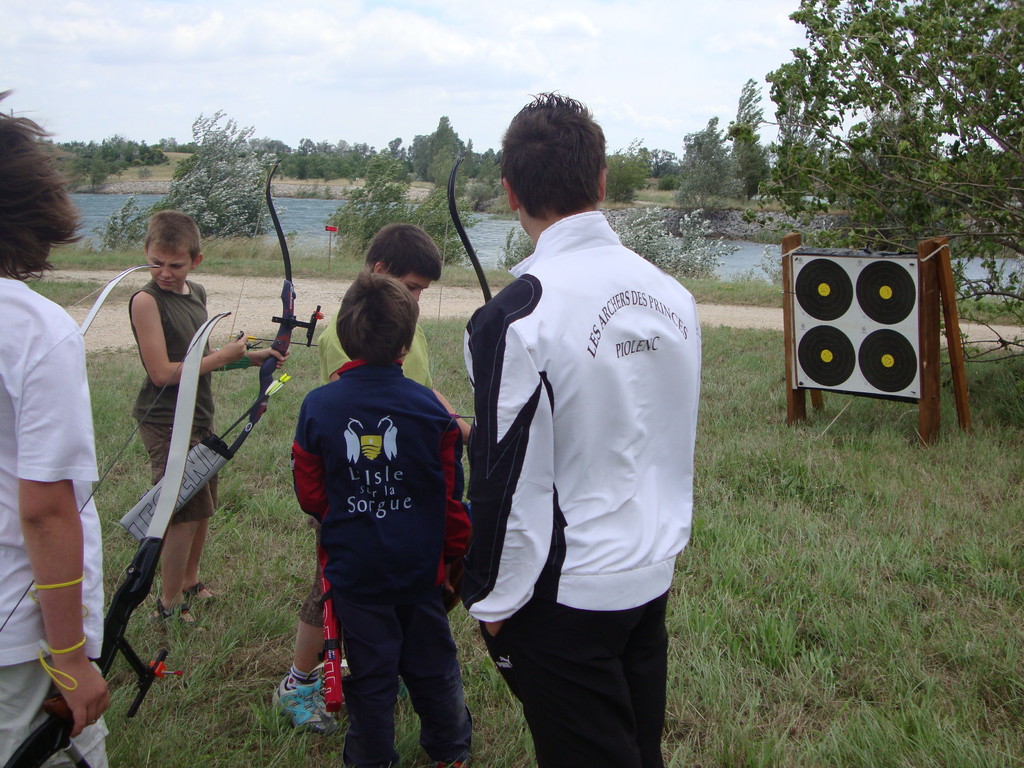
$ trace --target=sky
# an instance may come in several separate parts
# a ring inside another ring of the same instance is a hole
[[[682,154],[684,135],[700,130],[717,115],[723,128],[735,117],[741,87],[752,77],[763,87],[766,120],[774,119],[764,75],[791,58],[791,49],[804,45],[803,28],[788,19],[800,0],[513,0],[509,2],[471,0],[1,0],[0,5],[0,91],[13,90],[0,109],[38,121],[59,141],[100,141],[114,135],[154,144],[167,137],[188,143],[196,118],[220,112],[257,137],[276,138],[295,148],[301,140],[365,143],[381,150],[397,137],[408,147],[416,135],[432,134],[444,115],[463,141],[472,141],[475,151],[498,147],[509,120],[535,94],[554,90],[585,102],[604,129],[610,153],[633,143]],[[775,131],[768,125],[761,134],[769,142]]]

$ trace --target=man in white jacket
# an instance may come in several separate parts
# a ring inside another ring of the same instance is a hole
[[[476,425],[469,446],[474,537],[467,559],[462,599],[480,622],[490,654],[524,709],[541,767],[660,768],[667,665],[666,607],[676,556],[688,542],[691,524],[694,450],[701,363],[700,332],[693,296],[675,280],[623,246],[596,205],[605,197],[605,136],[584,105],[562,96],[545,93],[516,115],[503,138],[502,177],[510,205],[536,246],[533,254],[513,270],[518,279],[473,315],[466,332],[466,359],[475,394]]]

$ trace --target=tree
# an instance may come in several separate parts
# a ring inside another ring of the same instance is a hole
[[[132,194],[122,205],[119,209],[111,214],[104,226],[94,228],[94,233],[100,236],[103,249],[107,250],[128,249],[137,248],[143,241],[146,234],[150,209],[140,209],[137,197]]]
[[[389,142],[388,143],[388,151],[393,157],[404,162],[408,160],[408,152],[406,148],[402,147],[403,140],[399,137],[397,137]]]
[[[344,241],[347,248],[357,253],[362,252],[379,229],[390,222],[410,221],[411,207],[407,200],[409,184],[404,164],[386,150],[368,160],[364,185],[350,192],[347,204],[339,208],[327,222],[338,227],[339,235]]]
[[[457,234],[450,225],[445,186],[438,187],[419,205],[408,203],[408,192],[410,185],[404,163],[393,156],[389,150],[383,150],[368,161],[365,184],[351,193],[347,204],[339,208],[327,222],[337,227],[346,247],[350,252],[360,254],[364,252],[373,236],[386,224],[398,222],[414,223],[423,228],[434,241],[446,263],[461,263],[462,251]],[[464,221],[466,228],[472,226],[473,221]]]
[[[675,153],[666,150],[656,149],[649,152],[650,165],[649,172],[650,176],[654,178],[661,178],[667,176],[673,176],[678,174],[680,169],[679,159]]]
[[[706,208],[714,199],[734,196],[738,190],[733,171],[734,167],[723,133],[718,127],[719,118],[714,116],[703,130],[686,135],[684,139],[684,155],[681,163],[680,184],[676,196],[677,202],[684,207]]]
[[[990,269],[989,280],[964,284],[964,295],[1000,295],[1024,320],[1021,258],[1024,252],[1024,94],[1021,64],[1024,59],[1024,6],[1015,0],[804,0],[792,18],[807,29],[808,47],[794,50],[794,60],[768,75],[780,125],[777,165],[769,191],[794,214],[838,204],[852,217],[845,244],[884,249],[907,248],[926,236],[949,235],[956,254],[983,258]],[[998,275],[996,256],[1015,255],[1010,270]]]
[[[161,209],[180,210],[194,219],[204,237],[223,237],[252,236],[266,229],[266,212],[263,181],[273,157],[252,149],[249,140],[253,132],[252,128],[239,129],[234,121],[229,119],[221,125],[225,113],[219,111],[209,117],[200,116],[193,124],[193,135],[197,148],[191,158],[179,165],[169,193],[157,206]]]
[[[104,183],[111,174],[121,175],[128,167],[141,167],[161,164],[168,160],[159,147],[149,146],[144,142],[132,141],[117,134],[104,140],[99,145],[95,142],[66,142],[59,145],[67,159],[66,164],[69,174],[78,183],[87,180],[94,188]]]
[[[292,153],[292,148],[281,140],[264,137],[259,139],[251,139],[250,144],[253,150],[262,153],[271,153],[277,156],[278,159],[282,159],[286,156]]]
[[[409,158],[415,178],[421,181],[429,181],[439,185],[445,185],[455,159],[466,149],[466,144],[458,137],[447,116],[442,116],[439,120],[438,126],[432,134],[425,136],[419,135],[415,137],[409,152]],[[467,165],[472,166],[471,158],[467,157]]]
[[[115,169],[105,158],[98,154],[86,159],[84,168],[90,184],[94,189],[105,183],[111,172]]]
[[[727,131],[729,139],[733,142],[732,157],[738,182],[745,197],[752,198],[758,194],[761,182],[767,179],[770,173],[767,149],[761,144],[758,130],[763,122],[763,109],[761,105],[761,90],[755,79],[749,79],[742,88],[735,122],[731,123]]]
[[[606,197],[610,202],[629,203],[635,199],[637,191],[644,188],[647,182],[649,165],[648,151],[641,147],[639,140],[635,140],[626,150],[621,150],[607,158],[607,178]]]

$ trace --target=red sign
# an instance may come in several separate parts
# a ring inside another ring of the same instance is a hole
[[[337,232],[338,230],[339,229],[335,226],[331,225],[327,225],[326,227],[325,225],[325,231],[332,232]]]

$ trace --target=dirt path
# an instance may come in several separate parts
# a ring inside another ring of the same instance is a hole
[[[211,311],[232,311],[232,316],[222,320],[215,335],[224,338],[243,330],[250,335],[265,336],[277,329],[269,319],[281,313],[281,278],[245,277],[204,274],[198,276],[208,295],[207,303]],[[741,328],[783,330],[782,309],[728,305],[700,304],[698,308],[702,327],[723,326]],[[479,289],[447,286],[435,284],[420,295],[421,318],[468,318],[483,302]],[[134,342],[123,300],[104,303],[85,339],[88,350],[134,348]],[[320,303],[326,315],[332,316],[350,282],[344,280],[316,279],[296,281],[298,298],[296,312],[303,320]],[[111,276],[101,272],[76,270],[58,270],[46,278],[56,280],[79,280],[96,282],[98,289]],[[962,328],[972,340],[995,339],[995,334],[988,327],[965,323]],[[68,310],[76,321],[84,320],[94,298]],[[148,279],[146,272],[141,270],[127,278],[122,285],[141,287]],[[996,327],[1004,337],[1011,338],[1019,334],[1020,328]]]

